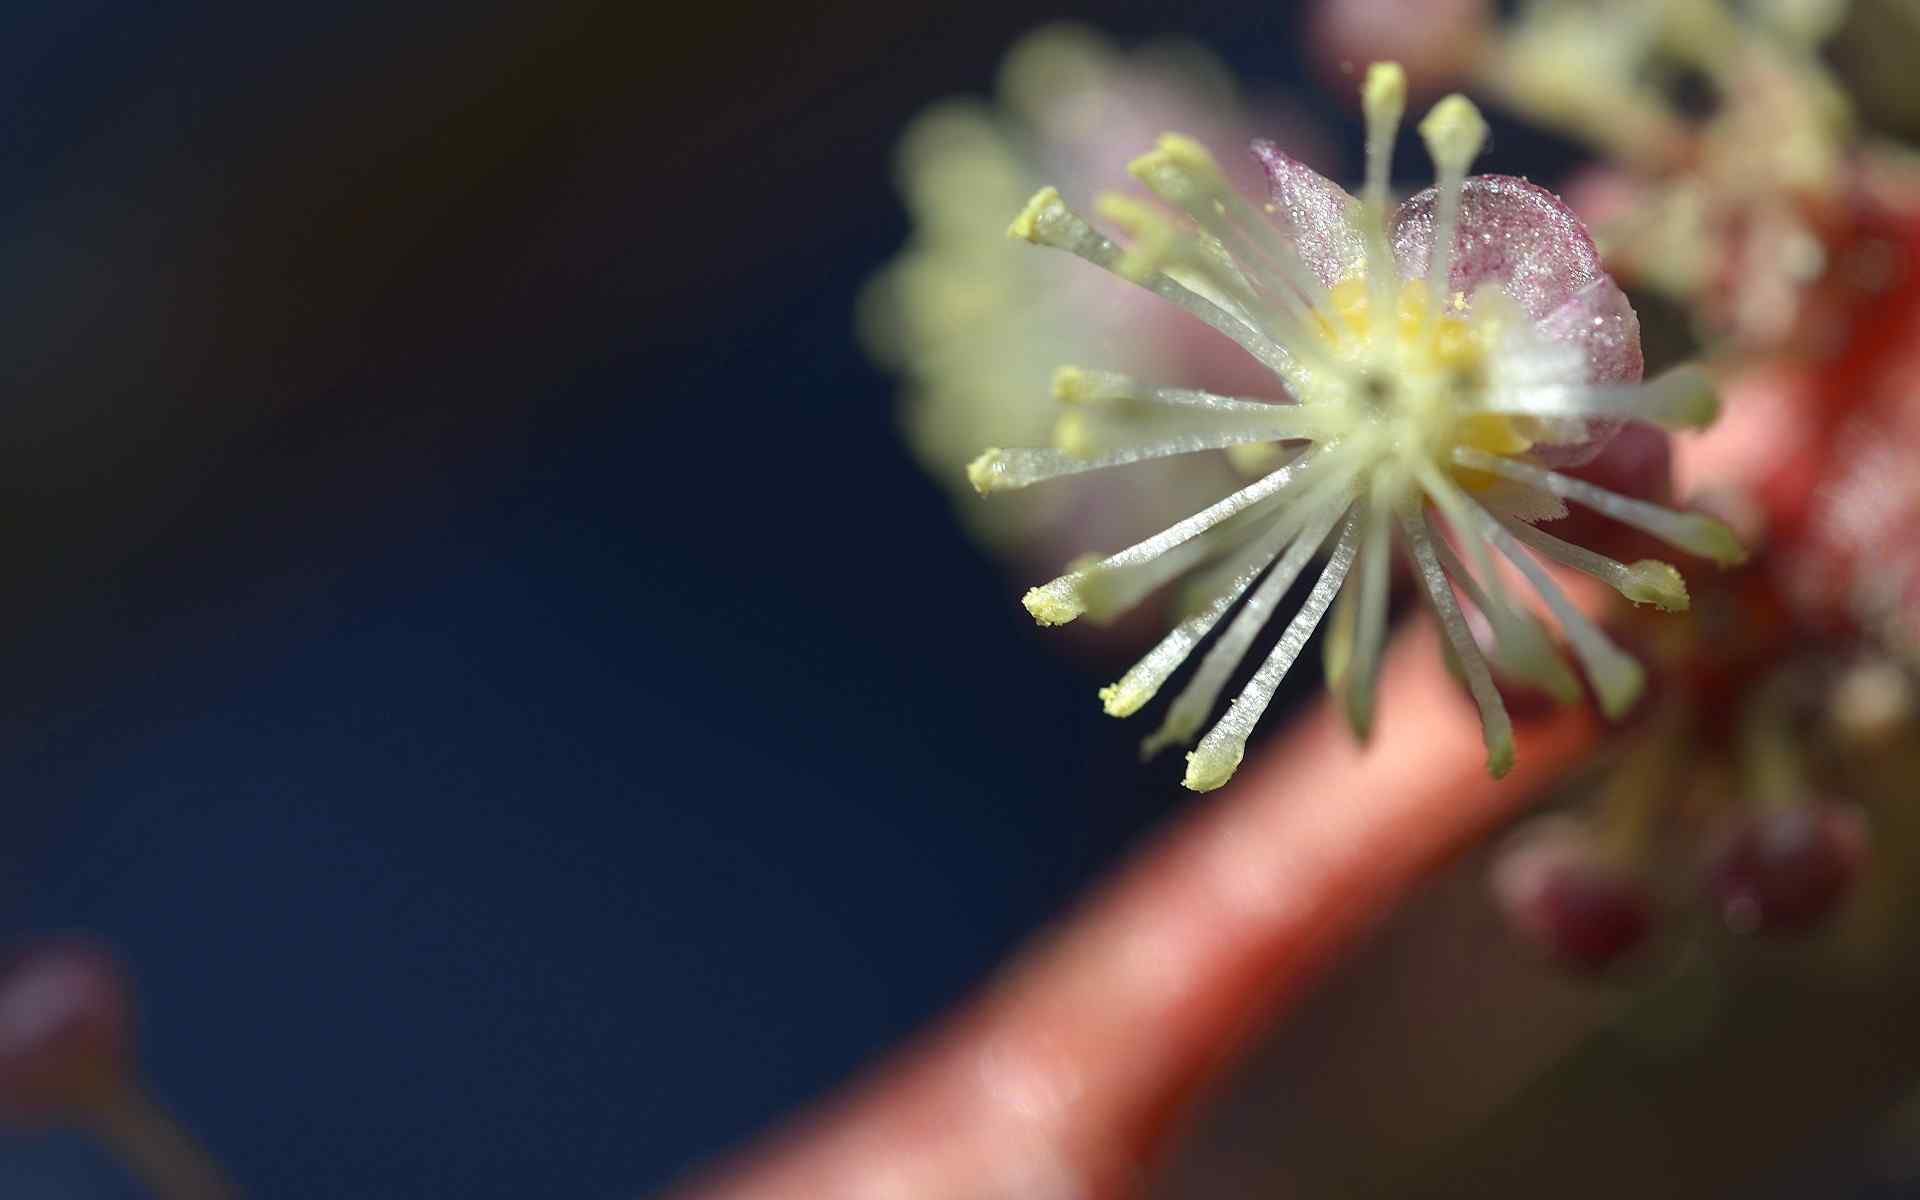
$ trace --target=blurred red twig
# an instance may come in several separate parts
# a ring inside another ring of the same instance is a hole
[[[1585,711],[1558,712],[1521,728],[1518,766],[1503,782],[1489,780],[1473,708],[1443,669],[1436,629],[1424,619],[1402,630],[1387,660],[1373,745],[1357,747],[1330,704],[1318,705],[1234,785],[1156,839],[947,1019],[794,1126],[683,1193],[684,1200],[893,1197],[917,1200],[1101,1200],[1135,1193],[1173,1126],[1254,1032],[1280,1014],[1330,960],[1432,868],[1520,805],[1594,742],[1598,729]]]

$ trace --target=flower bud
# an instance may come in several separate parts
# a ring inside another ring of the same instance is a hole
[[[1633,865],[1607,856],[1591,829],[1567,817],[1549,817],[1531,823],[1498,855],[1490,876],[1494,893],[1509,927],[1560,965],[1585,973],[1601,973],[1625,959],[1645,943],[1654,925],[1654,903],[1647,881]]]
[[[1867,831],[1860,811],[1849,805],[1822,803],[1756,813],[1735,830],[1722,846],[1709,868],[1709,886],[1727,927],[1739,933],[1793,934],[1807,931],[1832,912],[1850,889],[1867,853]]]
[[[120,1087],[130,1067],[133,1016],[129,984],[121,966],[106,948],[80,939],[63,939],[23,948],[0,971],[0,1119],[23,1124],[62,1120],[98,1105]]]

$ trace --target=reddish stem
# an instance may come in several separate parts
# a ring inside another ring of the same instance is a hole
[[[1280,1014],[1333,956],[1434,866],[1508,814],[1592,744],[1598,731],[1584,711],[1559,712],[1521,730],[1518,767],[1501,783],[1487,778],[1474,711],[1444,671],[1435,628],[1421,620],[1398,636],[1385,664],[1373,745],[1357,748],[1331,705],[1320,703],[1234,785],[1153,842],[941,1024],[767,1145],[683,1193],[683,1200],[896,1196],[924,1200],[1097,1200],[1133,1193],[1179,1118],[1257,1029]]]

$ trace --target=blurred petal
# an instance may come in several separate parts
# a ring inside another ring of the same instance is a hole
[[[1586,355],[1590,366],[1590,383],[1630,383],[1640,381],[1644,371],[1639,322],[1625,294],[1610,278],[1603,275],[1588,283],[1538,322],[1538,329],[1548,337],[1579,346]]]

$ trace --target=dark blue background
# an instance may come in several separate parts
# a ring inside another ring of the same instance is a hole
[[[97,929],[122,947],[143,986],[144,1044],[154,1083],[262,1197],[628,1195],[659,1185],[830,1085],[953,999],[1180,797],[1174,764],[1138,771],[1131,731],[1101,717],[1089,691],[1115,663],[1073,664],[1018,611],[1016,582],[971,550],[894,440],[892,389],[851,346],[850,297],[906,233],[888,178],[891,139],[928,99],[987,87],[1000,51],[1037,13],[999,2],[922,12],[796,6],[679,29],[633,5],[161,5],[103,2],[6,7],[0,27],[0,362],[9,420],[0,431],[0,787],[7,820],[4,917],[15,930]],[[1297,79],[1293,13],[1264,3],[1193,18],[1139,8],[1099,16],[1122,36],[1181,31],[1220,47],[1257,86]],[[0,1144],[0,1189],[11,1195],[121,1194],[116,1175],[76,1142],[55,1136]]]

